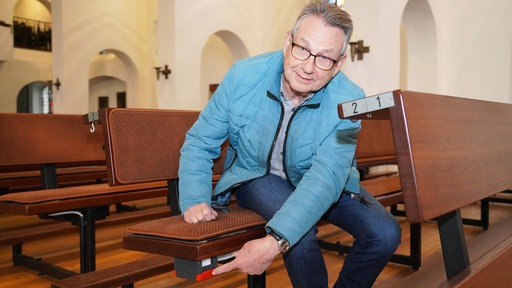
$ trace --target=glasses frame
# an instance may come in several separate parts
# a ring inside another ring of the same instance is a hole
[[[302,61],[306,61],[312,56],[314,57],[314,61],[313,61],[316,67],[322,70],[327,71],[331,70],[339,61],[339,59],[344,55],[340,55],[337,60],[331,58],[323,55],[314,54],[308,49],[303,46],[293,42],[293,34],[290,42],[291,46],[290,51],[292,56],[296,59]],[[325,68],[318,66],[317,62],[316,61],[318,56],[323,57],[332,60],[333,62],[330,68]],[[295,46],[297,46],[309,53],[309,56],[304,59],[301,59],[294,55],[293,51]]]

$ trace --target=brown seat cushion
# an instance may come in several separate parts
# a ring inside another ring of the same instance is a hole
[[[184,221],[181,216],[173,216],[145,222],[129,227],[127,232],[140,235],[161,237],[180,240],[195,241],[201,241],[247,229],[266,225],[266,220],[252,210],[242,208],[238,206],[232,206],[229,212],[219,212],[217,220],[206,222],[202,222],[194,224]]]

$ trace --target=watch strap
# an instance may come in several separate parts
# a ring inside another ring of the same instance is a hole
[[[290,246],[288,241],[283,237],[271,230],[268,233],[268,235],[272,236],[277,241],[279,250],[282,254],[285,254],[288,250]]]

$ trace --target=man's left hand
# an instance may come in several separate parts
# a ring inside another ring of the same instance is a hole
[[[272,236],[267,235],[266,237],[250,241],[244,244],[244,246],[238,251],[234,253],[235,259],[213,270],[213,275],[217,275],[237,269],[244,273],[252,275],[259,275],[263,273],[273,261],[276,256],[280,254],[277,242]]]

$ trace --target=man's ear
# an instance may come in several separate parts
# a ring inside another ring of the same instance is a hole
[[[347,54],[344,54],[338,61],[336,64],[334,71],[334,75],[336,75],[341,69],[343,65],[347,58]]]
[[[289,32],[286,32],[284,39],[283,51],[283,55],[287,53],[285,52],[288,50],[290,43],[291,45],[291,40],[292,34],[291,36],[291,31],[287,31]]]

